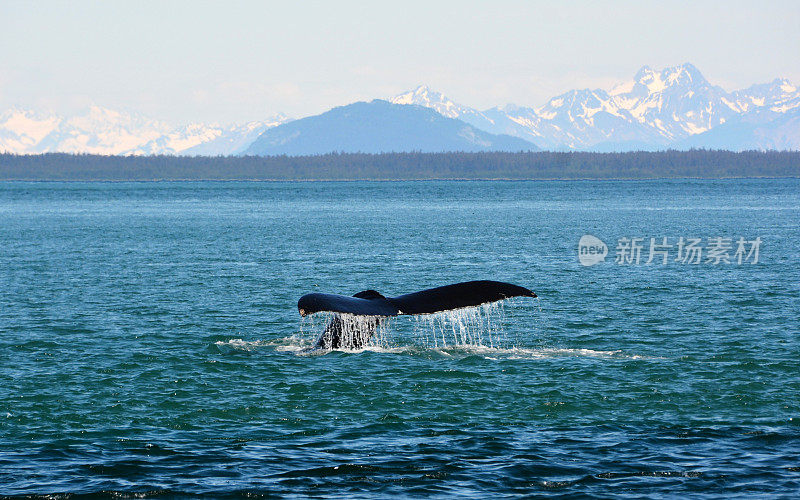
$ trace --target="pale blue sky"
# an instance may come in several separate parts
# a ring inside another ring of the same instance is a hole
[[[14,105],[68,112],[90,103],[130,110],[177,123],[193,120],[229,122],[259,119],[280,111],[296,118],[358,100],[390,96],[424,83],[464,104],[482,109],[504,103],[539,106],[549,97],[572,88],[609,88],[614,82],[630,79],[643,64],[658,68],[692,61],[710,81],[731,90],[782,76],[800,84],[800,1],[599,1],[375,2],[138,1],[118,2],[0,0],[0,111]]]

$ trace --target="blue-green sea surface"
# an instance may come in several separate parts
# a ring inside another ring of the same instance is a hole
[[[479,497],[514,498],[524,495],[747,497],[758,495],[798,495],[800,481],[800,180],[577,181],[573,182],[111,183],[0,183],[0,495],[144,493],[151,496]],[[306,353],[325,320],[301,321],[296,306],[299,296],[312,291],[349,294],[371,288],[390,296],[475,278],[506,281],[533,288],[539,299],[515,299],[490,312],[487,325],[456,343],[454,322],[397,317],[375,344],[363,350]],[[700,238],[705,252],[714,238],[731,238],[730,264],[676,262],[678,238]],[[589,267],[578,262],[578,240],[588,233],[608,246],[607,260]],[[622,238],[642,238],[640,263],[614,263]],[[735,260],[738,239],[761,241],[757,263]],[[659,253],[648,265],[650,237],[672,246],[665,266]]]

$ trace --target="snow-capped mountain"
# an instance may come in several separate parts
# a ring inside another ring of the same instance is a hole
[[[479,111],[454,103],[438,92],[422,87],[394,98],[392,102],[427,106],[446,116],[460,119],[488,132],[513,135],[527,140],[544,149],[572,149],[610,151],[644,149],[660,149],[690,144],[694,147],[703,147],[702,142],[688,141],[689,137],[700,136],[728,122],[747,123],[752,117],[759,125],[760,133],[738,146],[733,138],[727,141],[717,135],[715,142],[730,144],[733,149],[769,149],[780,143],[791,149],[800,149],[800,143],[790,137],[771,138],[769,130],[786,131],[787,125],[765,127],[770,117],[777,119],[800,107],[800,89],[783,79],[730,93],[708,82],[694,65],[688,63],[658,71],[645,66],[630,81],[621,83],[608,91],[601,89],[572,90],[551,99],[542,106],[535,108],[510,105]],[[785,118],[782,123],[796,123]]]
[[[611,105],[621,112],[627,111],[633,119],[640,123],[653,127],[666,139],[673,140],[704,132],[722,123],[736,113],[725,101],[726,93],[721,87],[711,85],[693,65],[686,64],[679,66],[665,69],[659,72],[647,67],[641,68],[632,81],[617,87],[609,95]]]
[[[415,89],[390,99],[389,102],[394,104],[417,105],[433,109],[443,116],[450,118],[456,118],[464,121],[468,118],[472,120],[482,120],[491,121],[480,112],[468,107],[457,104],[447,98],[441,93],[433,91],[428,86],[422,85]]]
[[[92,106],[80,113],[69,117],[14,108],[0,114],[0,152],[27,154],[51,152],[85,153],[111,155],[192,154],[218,155],[235,154],[247,147],[259,135],[269,128],[288,121],[284,115],[278,115],[262,122],[252,122],[241,125],[221,126],[217,124],[194,123],[180,127],[173,127],[163,122],[146,118],[138,114],[121,112],[97,106]]]

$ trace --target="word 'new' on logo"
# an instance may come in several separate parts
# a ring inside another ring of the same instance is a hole
[[[604,261],[608,253],[608,247],[603,241],[596,237],[588,234],[582,236],[579,241],[578,248],[578,258],[581,265],[586,266],[591,266]]]

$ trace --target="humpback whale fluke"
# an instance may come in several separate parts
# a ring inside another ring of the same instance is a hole
[[[371,337],[381,320],[387,317],[403,315],[429,314],[480,305],[519,296],[528,297],[538,297],[535,293],[528,289],[520,286],[502,282],[482,280],[466,282],[443,286],[394,297],[386,297],[374,290],[367,290],[357,293],[351,297],[333,294],[313,293],[305,295],[298,300],[298,311],[303,316],[321,312],[331,312],[336,314],[318,340],[315,347],[328,349],[341,347],[356,348],[363,346]],[[343,339],[343,322],[341,314],[346,314],[367,317],[359,325],[359,332],[350,339]]]

